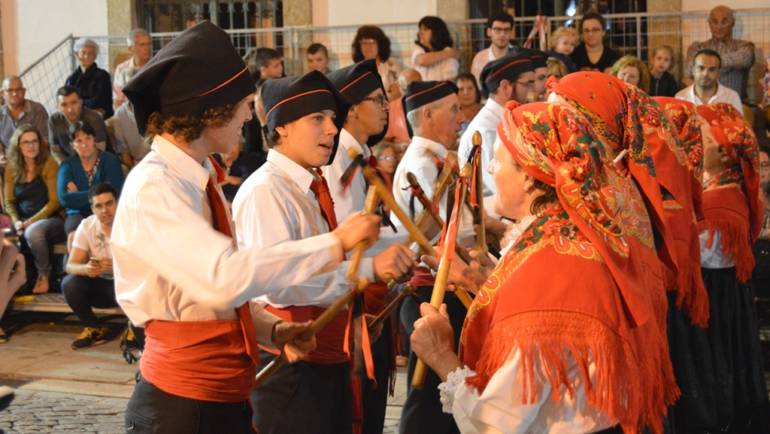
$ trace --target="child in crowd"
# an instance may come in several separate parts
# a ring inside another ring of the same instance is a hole
[[[324,74],[330,73],[329,64],[329,59],[328,50],[326,46],[320,43],[313,43],[306,49],[306,57],[308,70],[316,70]]]
[[[549,57],[546,62],[548,71],[548,77],[554,76],[557,80],[568,74],[569,72],[564,62],[554,57]]]
[[[760,82],[762,90],[762,96],[760,104],[760,107],[764,109],[770,109],[770,53],[766,59],[766,70],[764,75]]]
[[[650,69],[650,81],[649,94],[652,96],[663,96],[674,97],[679,89],[679,85],[677,81],[669,71],[673,68],[674,54],[673,48],[667,45],[662,45],[655,48],[652,54]]]
[[[559,27],[551,35],[549,42],[550,51],[547,52],[548,57],[555,58],[561,61],[566,67],[569,73],[577,71],[577,67],[576,65],[569,56],[573,52],[579,41],[578,33],[576,29],[571,27]]]
[[[645,64],[638,57],[627,55],[620,58],[613,66],[611,70],[611,74],[617,77],[626,83],[631,84],[641,89],[646,92],[649,92],[650,78]]]

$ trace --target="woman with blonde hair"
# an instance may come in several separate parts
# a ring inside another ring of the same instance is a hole
[[[50,257],[50,249],[53,244],[65,241],[64,223],[57,213],[60,208],[57,193],[57,177],[58,165],[49,152],[47,144],[38,130],[31,125],[23,124],[14,132],[9,144],[9,157],[4,177],[5,212],[10,216],[17,231],[22,234],[30,248],[38,276],[32,293],[44,293],[48,291],[51,268]]]

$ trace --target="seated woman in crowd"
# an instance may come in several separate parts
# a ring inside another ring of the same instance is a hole
[[[20,254],[15,246],[4,239],[0,245],[1,250],[0,253],[0,321],[10,300],[13,296],[26,282],[25,262],[23,255]],[[8,337],[4,330],[0,327],[0,344],[8,342]]]
[[[110,118],[113,114],[112,83],[108,72],[98,67],[95,61],[99,53],[99,47],[92,39],[80,38],[75,42],[74,49],[78,62],[76,69],[66,80],[65,85],[76,87],[85,107],[98,111],[104,119]]]
[[[83,219],[91,214],[88,198],[88,190],[93,185],[101,183],[110,183],[119,193],[125,180],[119,159],[112,153],[100,150],[96,147],[93,127],[83,122],[76,122],[73,127],[72,142],[76,154],[63,162],[59,168],[57,186],[58,196],[62,206],[66,209],[65,232],[69,234],[74,231]]]
[[[481,93],[476,80],[472,74],[468,73],[463,73],[458,76],[456,82],[458,89],[458,99],[460,104],[461,114],[461,129],[460,136],[464,132],[470,122],[481,109]]]
[[[611,68],[611,74],[615,76],[627,84],[631,84],[647,92],[649,91],[650,82],[650,78],[648,70],[645,64],[641,60],[634,56],[627,55],[620,58]]]
[[[9,160],[5,170],[4,179],[5,211],[11,218],[18,233],[22,235],[30,249],[37,273],[37,279],[32,293],[46,293],[49,288],[49,276],[51,272],[51,245],[65,241],[64,223],[57,212],[60,207],[57,196],[56,181],[58,166],[48,150],[48,146],[38,130],[31,125],[23,124],[15,132],[10,141],[8,154]]]
[[[412,67],[421,75],[423,81],[442,81],[446,80],[453,81],[457,77],[459,70],[459,64],[456,51],[453,47],[453,41],[446,24],[441,18],[434,16],[425,16],[419,21],[417,38],[415,42],[416,46],[411,56]]]
[[[658,309],[665,304],[662,279],[657,279],[653,268],[663,269],[655,253],[651,223],[643,200],[630,180],[611,165],[603,164],[604,154],[612,151],[601,142],[586,119],[567,105],[537,103],[516,107],[516,103],[509,103],[498,131],[493,172],[498,194],[497,213],[519,223],[521,231],[490,275],[455,260],[450,271],[450,281],[478,292],[463,326],[460,355],[454,354],[452,329],[445,314],[424,303],[411,340],[413,350],[445,381],[439,387],[445,411],[453,414],[461,433],[495,433],[551,432],[556,425],[564,433],[612,432],[641,433],[647,425],[655,433],[661,433],[666,407],[674,401],[677,392]]]
[[[604,37],[606,33],[606,22],[603,16],[595,12],[589,12],[584,14],[579,25],[579,29],[582,35],[582,43],[578,45],[570,55],[578,70],[594,70],[602,72],[607,72],[620,56],[618,52],[604,45]]]
[[[353,61],[357,63],[364,60],[372,59],[376,59],[378,71],[382,80],[389,102],[401,97],[401,92],[398,83],[398,79],[401,69],[401,67],[397,59],[391,55],[391,42],[380,27],[369,25],[359,27],[352,43],[353,57]]]

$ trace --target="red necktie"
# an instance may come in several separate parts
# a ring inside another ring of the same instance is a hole
[[[206,192],[212,213],[213,226],[216,230],[225,235],[232,238],[233,234],[228,215],[221,195],[215,186],[213,181],[210,177],[206,187]],[[259,358],[255,328],[249,308],[249,303],[247,302],[237,308],[236,312],[243,331],[246,351],[255,363],[259,363]],[[224,175],[223,171],[214,161],[210,159],[217,173],[218,179]]]
[[[322,214],[329,226],[330,231],[334,230],[337,226],[337,221],[334,209],[334,204],[327,184],[325,178],[324,178],[320,169],[316,169],[316,173],[317,175],[311,184],[310,189],[315,195],[319,204]]]

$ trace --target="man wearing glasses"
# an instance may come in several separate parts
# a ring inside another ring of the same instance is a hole
[[[712,36],[708,41],[695,42],[688,47],[685,65],[685,77],[683,81],[687,86],[693,82],[693,70],[696,54],[705,49],[711,49],[718,53],[721,59],[720,83],[738,93],[743,100],[747,97],[746,88],[748,73],[754,62],[754,44],[748,41],[733,39],[732,35],[735,22],[735,18],[732,10],[725,6],[716,6],[709,12],[708,23]]]
[[[489,18],[487,24],[486,35],[490,38],[491,42],[490,46],[478,52],[474,57],[471,68],[471,73],[475,76],[480,87],[482,83],[480,78],[482,69],[488,63],[509,54],[517,54],[517,48],[509,43],[515,36],[513,27],[514,21],[513,17],[505,12],[501,12]]]
[[[602,72],[607,72],[618,59],[620,57],[618,52],[604,45],[604,39],[606,26],[606,22],[603,16],[595,12],[589,12],[583,15],[579,28],[582,38],[582,43],[576,47],[570,56],[573,61],[579,70],[596,70]]]
[[[43,138],[48,136],[48,114],[44,107],[39,103],[31,100],[25,99],[25,89],[21,80],[18,76],[9,76],[2,81],[2,92],[5,103],[0,108],[0,143],[2,143],[3,152],[1,157],[4,166],[4,151],[12,136],[17,127],[21,124],[29,124],[36,128]]]

